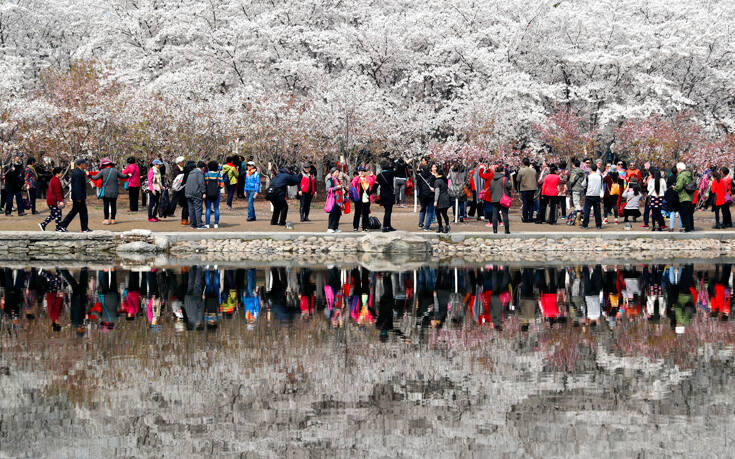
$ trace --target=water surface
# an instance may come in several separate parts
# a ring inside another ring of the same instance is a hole
[[[16,267],[0,269],[2,300],[0,374],[0,456],[34,456],[286,456],[520,456],[731,456],[735,393],[733,364],[732,271],[730,264],[626,265],[425,267],[408,272],[372,272],[360,266],[270,267],[247,269],[209,265],[141,270]]]

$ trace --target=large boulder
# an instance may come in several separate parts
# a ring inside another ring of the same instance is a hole
[[[393,254],[432,254],[432,246],[430,242],[422,237],[414,234],[402,231],[384,233],[380,232],[370,233],[360,238],[356,248],[358,252]]]

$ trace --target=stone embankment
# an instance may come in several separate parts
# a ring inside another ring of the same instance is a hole
[[[319,263],[349,259],[379,261],[389,261],[394,265],[416,262],[464,260],[468,262],[499,261],[582,261],[675,259],[708,259],[735,257],[735,232],[706,232],[689,234],[633,232],[609,233],[521,233],[506,235],[483,233],[457,233],[446,235],[401,232],[387,233],[228,233],[224,232],[190,233],[154,233],[144,229],[120,233],[101,231],[88,233],[0,232],[0,260],[19,262],[65,260],[88,260],[104,263],[126,260],[150,261],[173,260],[268,261],[297,260]]]

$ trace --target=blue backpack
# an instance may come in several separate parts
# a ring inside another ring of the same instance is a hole
[[[356,203],[360,201],[360,197],[358,189],[354,186],[351,186],[349,190],[349,196],[352,201]]]

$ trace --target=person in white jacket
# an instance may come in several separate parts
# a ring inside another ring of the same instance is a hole
[[[634,222],[636,222],[637,218],[641,216],[640,207],[640,202],[643,196],[637,184],[630,186],[623,192],[622,197],[626,202],[624,209],[624,223],[629,226],[628,218],[632,217]]]
[[[603,180],[596,164],[590,165],[590,173],[585,180],[584,185],[586,189],[585,197],[584,210],[583,228],[587,229],[589,224],[590,212],[594,210],[595,223],[598,230],[602,228],[601,210],[600,207],[601,200],[604,195],[604,189]]]

